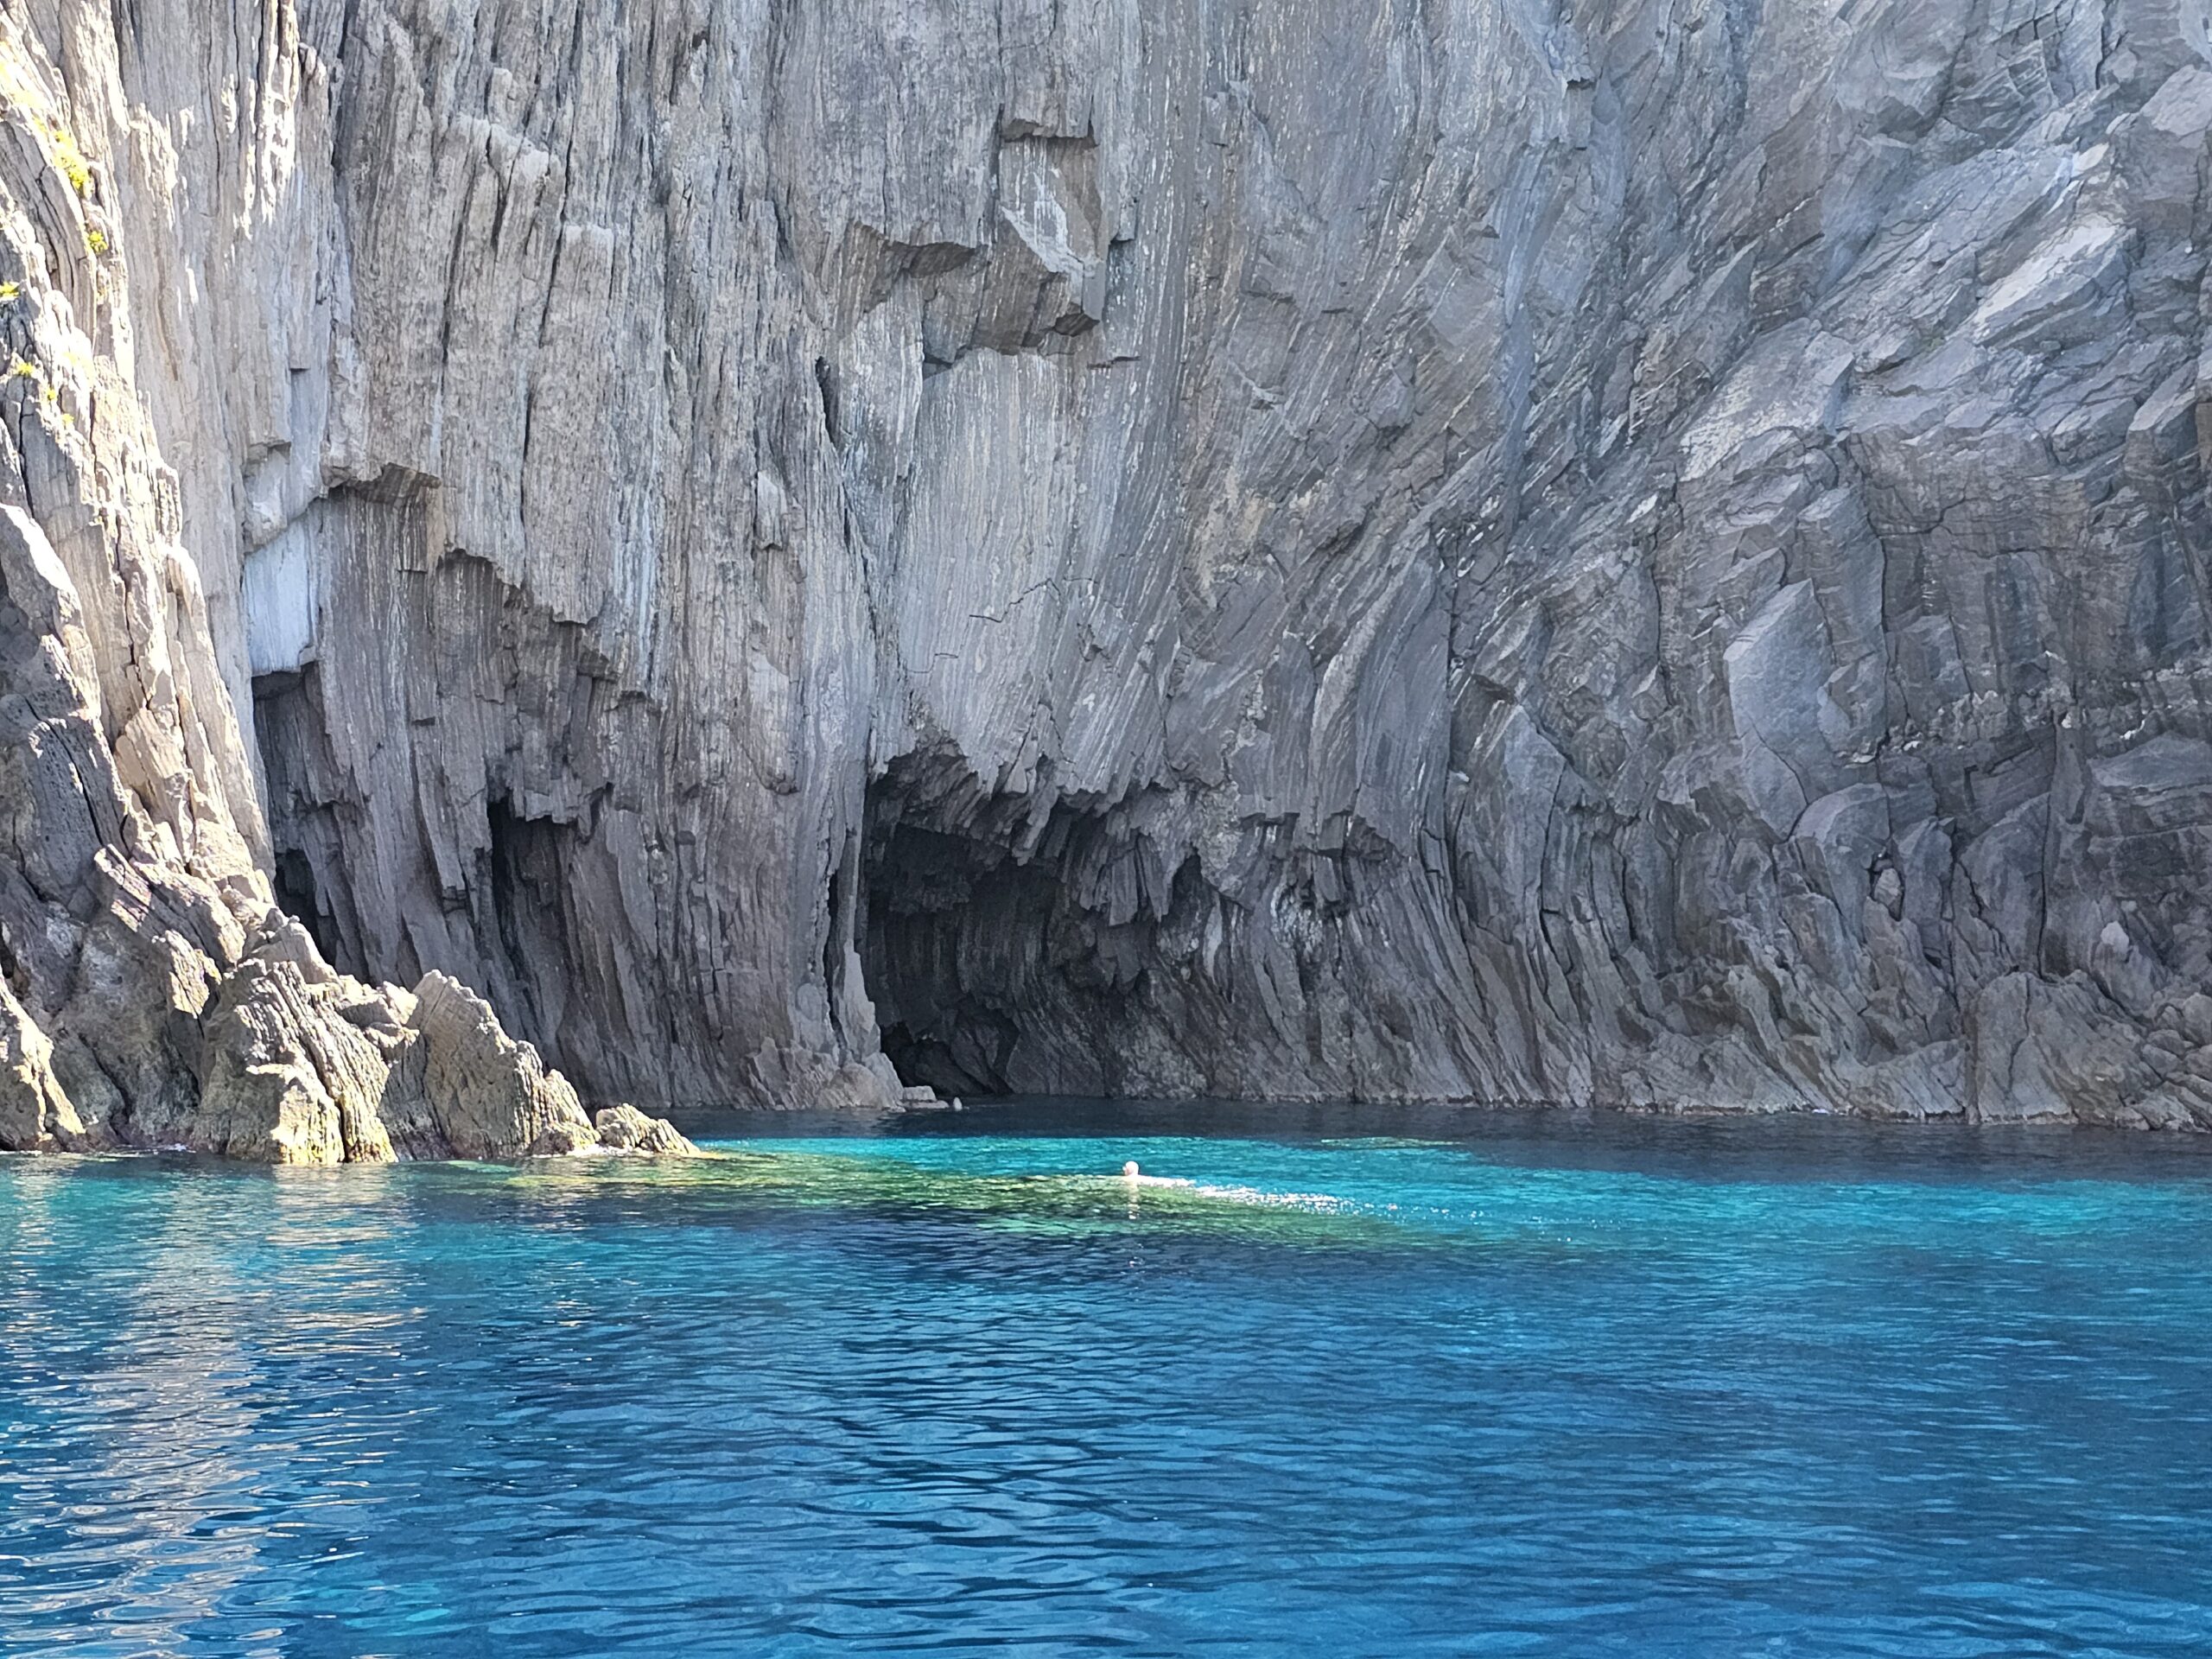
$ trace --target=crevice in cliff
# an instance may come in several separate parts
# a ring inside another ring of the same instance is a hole
[[[275,895],[281,908],[305,925],[327,961],[342,972],[369,977],[346,855],[344,829],[331,781],[336,770],[328,752],[317,664],[300,670],[265,673],[252,678],[255,734],[265,777]]]
[[[506,995],[497,999],[508,1022],[519,1033],[550,1052],[557,1052],[558,993],[569,954],[565,920],[568,909],[563,853],[572,826],[517,813],[511,796],[499,793],[487,801],[486,890],[492,913],[485,938],[496,939],[503,959],[498,966]]]
[[[819,398],[824,434],[833,448],[842,449],[839,397],[835,373],[826,359],[817,358],[813,365]]]
[[[823,964],[830,1018],[841,1040],[849,1047],[859,1046],[861,1034],[851,1028],[855,1022],[847,1013],[855,988],[849,968],[855,942],[857,889],[861,880],[859,836],[849,833],[830,880],[829,893],[830,927],[823,944]]]

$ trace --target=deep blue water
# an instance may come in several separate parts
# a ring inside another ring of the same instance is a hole
[[[2140,1138],[1788,1123],[1681,1124],[1427,1116],[1345,1120],[1319,1113],[1001,1110],[932,1119],[870,1137],[724,1140],[715,1164],[265,1172],[183,1161],[0,1159],[0,1653],[245,1656],[1071,1654],[1723,1656],[2212,1654],[2212,1147]],[[1125,1184],[1123,1159],[1190,1186]]]

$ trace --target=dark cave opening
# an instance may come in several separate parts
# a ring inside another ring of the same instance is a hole
[[[491,795],[486,803],[486,886],[491,911],[489,935],[498,942],[502,1013],[520,1033],[543,1048],[550,1048],[559,1024],[556,1003],[566,954],[566,892],[563,867],[563,842],[569,828],[550,819],[530,817],[516,812],[511,795],[502,792]]]
[[[958,755],[930,748],[901,757],[869,788],[860,951],[885,1053],[904,1082],[962,1096],[1033,1094],[1106,1097],[1196,1092],[1205,1080],[1173,1034],[1216,1025],[1222,997],[1212,976],[1226,966],[1217,894],[1205,882],[1174,798],[1144,794],[1111,803],[988,791]]]
[[[1016,989],[1020,977],[987,941],[988,926],[976,912],[1014,908],[1008,897],[1019,893],[1040,929],[1052,897],[1002,852],[963,836],[900,820],[895,807],[876,811],[870,840],[862,951],[868,986],[875,1002],[883,1050],[903,1081],[958,1097],[1014,1093],[1009,1065],[1021,1032]]]
[[[970,989],[963,969],[969,909],[1002,875],[1007,850],[937,827],[947,821],[974,830],[980,791],[957,756],[901,755],[869,786],[859,872],[861,912],[855,917],[842,861],[830,891],[833,952],[845,927],[857,922],[863,976],[874,1007],[882,1049],[903,1082],[956,1097],[1011,1093],[1005,1065],[1014,1036],[988,987]],[[842,985],[835,975],[830,982],[833,1010]]]
[[[280,908],[306,928],[326,962],[342,972],[367,977],[345,873],[342,836],[334,810],[320,785],[325,769],[318,670],[311,664],[303,669],[262,674],[251,681],[256,737],[267,792],[267,823],[272,855],[274,895]]]

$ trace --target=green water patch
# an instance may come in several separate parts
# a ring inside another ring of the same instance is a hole
[[[529,1193],[634,1188],[707,1203],[722,1199],[752,1207],[954,1219],[995,1230],[1073,1236],[1128,1233],[1211,1236],[1311,1249],[1433,1248],[1452,1242],[1442,1232],[1319,1192],[1276,1192],[1253,1186],[1087,1173],[981,1173],[898,1158],[790,1151],[717,1150],[683,1160],[543,1160],[516,1170],[479,1166],[484,1179],[504,1180]]]

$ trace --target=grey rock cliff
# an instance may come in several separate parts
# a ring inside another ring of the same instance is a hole
[[[0,875],[69,914],[70,941],[6,918],[0,1117],[65,1144],[85,1124],[194,1111],[210,1030],[245,1054],[283,1025],[220,1013],[265,873],[344,976],[471,986],[593,1100],[890,1103],[906,1077],[952,1090],[1426,1097],[2212,1124],[2212,709],[2208,0],[1873,0],[1838,9],[1732,0],[276,0],[248,14],[205,0],[41,0],[3,21],[16,336],[72,365],[5,393],[27,506],[91,603],[78,630],[36,594],[20,675],[62,674],[10,693]],[[345,1129],[360,1033],[251,1085]],[[73,842],[39,843],[16,804],[59,791],[60,756],[99,785]],[[55,950],[112,1035],[24,994]]]
[[[336,974],[304,928],[278,911],[266,873],[266,833],[198,562],[184,542],[180,486],[148,410],[122,243],[131,199],[102,156],[147,155],[113,79],[118,59],[105,13],[66,7],[0,16],[0,1150],[179,1147],[274,1162],[332,1163],[413,1156],[513,1156],[595,1148],[602,1140],[568,1084],[502,1032],[488,1009],[430,975],[419,996]],[[621,1147],[688,1151],[664,1125],[625,1126]]]

